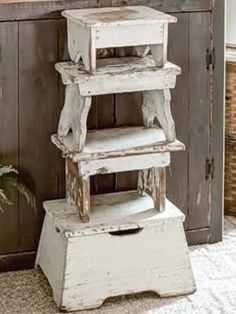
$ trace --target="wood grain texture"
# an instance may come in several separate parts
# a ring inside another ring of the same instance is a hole
[[[0,21],[31,20],[41,20],[50,19],[61,18],[61,12],[62,10],[74,8],[75,9],[83,8],[96,7],[97,5],[97,0],[68,0],[44,1],[46,0],[40,1],[34,1],[26,2],[21,0],[10,3],[0,3]]]
[[[18,83],[17,79],[18,73],[18,54],[17,49],[12,48],[18,46],[18,24],[14,22],[12,23],[1,23],[0,26],[0,101],[0,164],[11,164],[17,168],[18,168]],[[17,251],[18,247],[19,234],[18,231],[18,220],[19,216],[18,207],[18,197],[17,192],[11,191],[9,197],[14,202],[13,206],[4,206],[4,212],[0,214],[0,254],[9,253]]]
[[[189,56],[190,60],[189,71],[190,78],[189,91],[189,130],[191,130],[189,134],[189,229],[195,229],[199,227],[205,228],[209,226],[210,222],[210,205],[209,201],[211,180],[206,179],[206,161],[209,157],[210,151],[210,139],[211,95],[210,74],[207,70],[205,53],[199,54],[199,50],[205,52],[209,49],[211,44],[210,41],[209,29],[211,18],[210,13],[197,13],[195,14],[190,14],[190,31]],[[195,35],[193,40],[193,34]]]
[[[167,174],[167,194],[169,199],[186,214],[186,219],[184,223],[186,228],[188,228],[188,221],[189,217],[188,213],[189,205],[188,196],[189,198],[188,187],[189,182],[188,175],[188,161],[189,139],[189,75],[188,71],[189,65],[189,14],[186,13],[176,14],[178,19],[178,23],[174,25],[170,25],[169,32],[169,60],[180,66],[182,70],[182,74],[178,78],[176,82],[176,88],[171,91],[172,97],[171,110],[176,127],[176,132],[177,138],[183,142],[186,146],[186,151],[182,152],[179,154],[172,154],[171,162],[171,166]],[[178,38],[178,44],[176,44],[176,38]]]
[[[207,11],[211,10],[212,6],[212,1],[210,0],[193,0],[195,1],[189,0],[149,0],[148,5],[156,9],[167,12],[172,13],[180,12]],[[108,6],[115,5],[113,6],[128,5],[147,5],[147,0],[98,0],[99,7],[100,6]]]
[[[58,178],[59,170],[59,154],[50,142],[50,134],[56,131],[59,114],[59,108],[58,77],[54,69],[54,64],[58,59],[58,21],[32,21],[28,22],[22,22],[19,27],[19,131],[19,164],[21,173],[24,174],[27,184],[34,190],[37,202],[38,213],[37,217],[21,196],[19,205],[20,217],[19,219],[20,237],[19,249],[23,251],[34,250],[39,236],[43,217],[42,202],[46,199],[56,197],[59,191],[59,182]]]
[[[211,208],[210,242],[214,242],[221,241],[223,236],[223,197],[224,181],[223,177],[224,161],[224,114],[225,92],[224,88],[225,84],[225,64],[223,61],[225,52],[224,39],[225,35],[224,31],[225,13],[225,1],[214,0],[213,21],[213,44],[216,54],[215,67],[213,72],[212,93],[212,127],[211,131],[212,141],[212,156],[214,157],[215,167],[215,173],[212,181]]]

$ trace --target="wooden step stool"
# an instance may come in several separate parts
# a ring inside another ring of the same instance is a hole
[[[144,127],[128,127],[124,128],[109,129],[92,131],[88,132],[86,144],[82,152],[76,151],[76,147],[71,134],[64,138],[60,138],[56,135],[52,135],[52,141],[62,152],[63,157],[66,158],[66,191],[67,199],[69,203],[77,206],[81,218],[84,222],[88,222],[90,217],[90,176],[94,175],[139,170],[138,190],[141,195],[146,192],[152,196],[156,210],[161,211],[165,210],[166,187],[165,168],[170,165],[170,152],[182,151],[186,148],[181,142],[177,141],[170,143],[166,142],[165,134],[162,129],[152,128],[148,129]]]
[[[181,73],[181,69],[177,66],[167,62],[163,68],[157,68],[150,55],[142,59],[135,57],[117,58],[98,60],[98,67],[96,75],[90,75],[85,72],[82,65],[78,65],[68,62],[56,63],[56,69],[61,75],[63,83],[66,85],[66,93],[64,107],[62,111],[58,128],[58,135],[62,138],[68,135],[70,128],[72,130],[76,151],[82,151],[85,144],[87,128],[87,118],[91,104],[92,96],[108,94],[143,91],[143,102],[142,109],[144,126],[149,127],[153,126],[155,117],[157,118],[165,133],[167,141],[174,142],[176,138],[175,129],[175,125],[171,114],[170,105],[171,98],[169,90],[174,88],[176,83],[176,77]]]
[[[146,56],[150,48],[156,65],[162,67],[165,63],[167,59],[168,24],[177,22],[177,18],[163,13],[148,7],[142,6],[125,7],[118,7],[100,8],[80,10],[68,10],[63,12],[62,15],[67,18],[68,42],[68,49],[71,60],[76,63],[82,58],[86,71],[93,74],[96,72],[96,49],[102,48],[121,47],[136,46],[137,55],[142,57]]]
[[[183,228],[184,215],[172,204],[168,200],[166,210],[162,213],[158,213],[153,207],[153,200],[146,193],[142,198],[135,192],[118,193],[93,196],[91,201],[92,207],[91,223],[84,224],[80,221],[75,207],[71,206],[64,200],[49,201],[44,203],[46,214],[37,255],[36,264],[40,266],[47,278],[53,290],[53,298],[60,310],[72,311],[96,308],[102,305],[106,298],[145,291],[152,291],[163,297],[177,296],[194,292],[195,286],[188,253],[188,249]]]

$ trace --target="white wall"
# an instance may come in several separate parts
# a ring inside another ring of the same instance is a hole
[[[227,46],[229,46],[236,47],[236,0],[226,0],[226,42]]]

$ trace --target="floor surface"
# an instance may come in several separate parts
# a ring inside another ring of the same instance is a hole
[[[175,298],[163,299],[158,298],[155,294],[144,294],[135,296],[116,298],[112,300],[108,300],[100,309],[78,313],[109,314],[184,314],[236,314],[236,218],[228,217],[225,220],[225,225],[224,242],[211,245],[197,246],[190,248],[192,265],[197,285],[197,292],[189,296]],[[39,270],[32,270],[28,271],[14,272],[0,274],[0,314],[50,314],[59,313],[52,300],[51,291],[45,278]]]

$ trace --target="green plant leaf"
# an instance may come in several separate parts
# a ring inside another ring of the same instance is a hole
[[[0,177],[5,176],[3,175],[14,174],[18,174],[18,171],[10,165],[6,165],[0,164]]]
[[[18,181],[17,177],[13,176],[10,176],[3,178],[3,185],[6,185],[11,186],[16,189],[19,193],[23,195],[28,203],[34,208],[32,209],[36,209],[36,202],[35,197],[31,190],[28,188],[22,183]]]
[[[8,198],[5,193],[3,189],[0,189],[0,211],[3,212],[2,204],[3,205],[13,205],[13,204]]]

